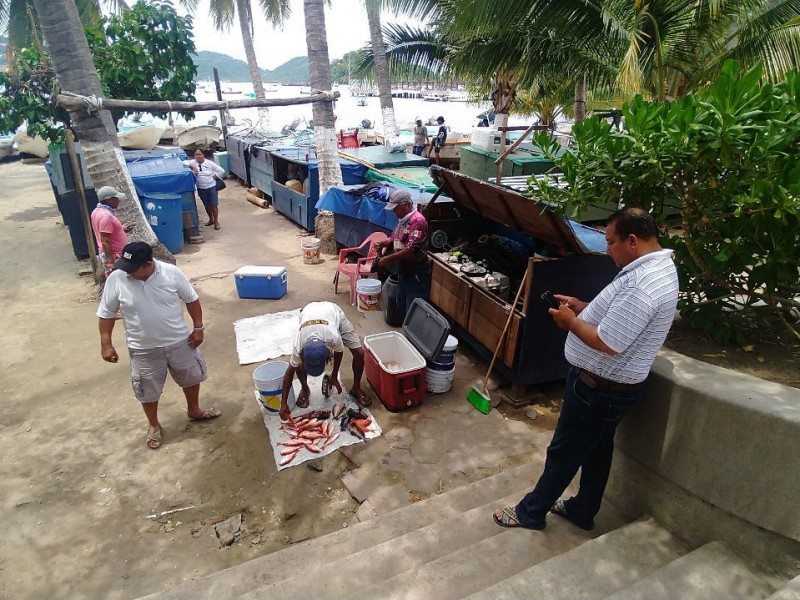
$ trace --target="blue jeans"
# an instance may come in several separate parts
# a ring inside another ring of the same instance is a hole
[[[637,403],[642,393],[642,385],[619,391],[592,388],[578,377],[575,368],[570,368],[566,380],[562,408],[552,440],[548,448],[544,471],[534,489],[523,498],[514,510],[523,525],[542,528],[549,510],[558,499],[577,473],[581,469],[579,493],[565,502],[566,510],[572,520],[580,526],[587,528],[591,527],[595,516],[599,510],[609,475],[612,461],[614,437],[617,426],[629,409]]]
[[[423,152],[424,148],[424,146],[418,146],[414,145],[412,149],[413,154],[416,155],[421,156]]]
[[[211,207],[219,205],[218,192],[215,186],[208,188],[198,188],[198,194],[205,207]]]

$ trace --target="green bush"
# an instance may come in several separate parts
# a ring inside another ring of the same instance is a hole
[[[800,338],[800,284],[800,76],[793,72],[780,85],[762,84],[760,64],[741,76],[736,62],[728,62],[708,89],[661,105],[637,97],[623,109],[625,129],[617,132],[604,122],[592,118],[573,127],[576,148],[559,157],[546,134],[538,136],[537,142],[554,161],[568,187],[562,188],[530,180],[531,194],[562,207],[568,203],[579,208],[616,199],[623,206],[637,206],[653,211],[668,230],[666,215],[679,212],[680,233],[670,235],[667,245],[675,249],[681,284],[680,314],[694,327],[706,331],[719,341],[745,343],[748,329],[776,319]]]

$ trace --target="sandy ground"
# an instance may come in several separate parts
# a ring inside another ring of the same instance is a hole
[[[339,479],[353,465],[339,452],[326,457],[319,473],[302,466],[277,473],[269,451],[267,433],[253,399],[252,366],[238,366],[232,322],[243,317],[302,307],[307,301],[334,298],[331,280],[336,264],[331,256],[321,265],[304,265],[300,251],[300,230],[280,215],[244,202],[243,189],[233,182],[222,194],[221,232],[205,228],[206,244],[186,247],[177,262],[195,284],[203,304],[207,334],[203,349],[210,367],[210,379],[201,389],[201,403],[222,409],[224,417],[209,423],[188,423],[181,391],[169,380],[160,405],[160,418],[166,436],[158,452],[145,448],[146,421],[130,390],[129,367],[120,325],[113,336],[121,359],[116,366],[100,360],[96,316],[96,289],[89,277],[78,277],[75,258],[42,165],[0,164],[0,240],[6,256],[0,263],[3,409],[0,418],[1,498],[6,534],[0,553],[0,598],[131,598],[157,591],[189,577],[197,577],[337,529],[353,521],[357,505]],[[242,300],[237,297],[231,273],[244,264],[285,265],[289,271],[289,294],[277,301]],[[212,523],[243,512],[247,533],[231,548],[220,548]],[[348,305],[345,291],[336,296],[362,336],[387,329],[380,315],[361,315]],[[385,431],[406,418],[375,408]],[[189,506],[196,508],[155,520],[147,515]],[[447,488],[491,473],[486,472],[448,481]],[[343,384],[350,385],[349,357],[346,352]],[[552,427],[552,416],[536,421],[536,427]],[[468,367],[459,377],[473,379]]]

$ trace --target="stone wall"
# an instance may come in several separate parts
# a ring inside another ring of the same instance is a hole
[[[731,547],[782,572],[795,573],[800,563],[800,390],[706,364],[664,349],[655,363],[644,400],[624,420],[617,434],[615,460],[606,496],[629,518],[650,514],[693,546],[713,540],[721,540]]]

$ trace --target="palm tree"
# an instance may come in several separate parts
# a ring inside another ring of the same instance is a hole
[[[156,238],[144,215],[129,174],[120,148],[115,126],[109,110],[71,112],[72,125],[81,142],[82,155],[94,183],[97,187],[110,185],[126,194],[126,200],[119,205],[119,216],[121,221],[132,228],[128,238],[149,243],[160,258],[174,262],[172,255]],[[103,97],[101,85],[83,29],[79,13],[74,0],[33,0],[37,13],[38,20],[61,90],[85,96]]]
[[[331,70],[328,50],[324,10],[324,0],[304,0],[304,11],[310,83],[311,88],[326,91],[332,90]],[[337,148],[334,115],[332,102],[315,102],[312,107],[319,175],[320,196],[332,187],[343,184]],[[330,225],[331,215],[319,213],[316,225],[317,235],[322,241],[322,250],[329,253],[335,253],[335,242],[332,235],[333,229]]]
[[[389,75],[389,68],[386,56],[380,18],[380,0],[365,0],[365,4],[369,26],[371,45],[373,54],[378,86],[383,124],[385,138],[395,137],[398,133],[391,92],[391,83]]]
[[[232,26],[234,19],[238,17],[246,59],[256,99],[265,99],[266,97],[253,43],[253,13],[251,0],[210,0],[210,12],[217,30],[226,31]],[[259,4],[268,22],[275,26],[281,26],[289,16],[291,11],[289,0],[259,0]],[[268,130],[270,125],[269,113],[267,107],[260,107],[258,111],[259,117],[258,129]],[[182,5],[192,12],[196,10],[201,0],[180,0]]]

